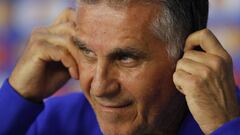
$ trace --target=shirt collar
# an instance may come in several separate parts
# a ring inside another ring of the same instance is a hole
[[[190,112],[188,111],[187,115],[183,121],[179,131],[178,134],[179,135],[194,135],[192,134],[197,135],[202,135],[204,134],[201,130],[199,126],[195,120],[194,119]]]

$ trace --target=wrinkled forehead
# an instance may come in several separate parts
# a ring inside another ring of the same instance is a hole
[[[79,5],[77,19],[78,30],[80,30],[83,32],[90,32],[92,29],[91,33],[101,32],[103,33],[104,32],[100,30],[102,30],[110,32],[114,32],[111,34],[122,32],[124,32],[119,30],[136,31],[145,31],[145,32],[149,30],[150,23],[151,23],[157,11],[157,6],[151,5],[134,4],[134,5],[122,8],[116,8],[110,7],[104,3],[92,4],[87,4],[83,3]]]
[[[104,3],[92,4],[88,4],[82,3],[84,4],[80,4],[78,11],[77,24],[77,36],[83,41],[91,46],[104,46],[108,48],[113,47],[116,45],[124,44],[124,42],[128,42],[130,45],[130,38],[135,45],[137,41],[139,43],[149,42],[145,40],[150,40],[152,33],[149,26],[151,22],[157,11],[157,7],[153,5],[148,5],[136,4],[132,6],[121,8],[116,8],[110,7]]]
[[[125,26],[127,21],[129,25],[133,24],[134,25],[130,27],[136,26],[140,28],[139,25],[149,25],[152,21],[155,16],[159,13],[159,6],[157,5],[151,4],[145,5],[138,3],[140,4],[135,3],[135,4],[122,7],[113,7],[103,2],[104,3],[97,3],[93,4],[83,3],[79,4],[78,8],[77,17],[77,23],[84,23],[84,21],[95,21],[95,25],[98,21],[109,20],[109,22],[113,24],[116,23],[121,23],[125,22]]]

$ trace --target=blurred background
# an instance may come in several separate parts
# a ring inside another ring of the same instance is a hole
[[[0,0],[0,86],[5,79],[9,76],[15,64],[26,44],[28,38],[30,34],[33,27],[46,26],[50,24],[61,12],[61,11],[67,7],[75,7],[75,0]],[[240,85],[240,0],[209,0],[210,4],[209,22],[208,26],[213,32],[224,46],[225,49],[230,53],[233,58],[234,66],[234,73],[236,82],[239,87]],[[60,95],[71,92],[75,91],[79,91],[79,85],[77,81],[70,80],[58,93],[54,95]]]

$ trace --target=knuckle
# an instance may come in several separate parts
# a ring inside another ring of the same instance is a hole
[[[197,89],[202,86],[203,82],[203,80],[197,77],[193,76],[191,79],[191,83],[190,84],[191,86],[190,87],[194,88],[192,89]]]
[[[183,57],[188,58],[193,56],[194,55],[194,51],[190,50],[189,50],[185,52]]]
[[[29,48],[30,52],[34,52],[38,53],[42,52],[46,50],[44,44],[45,46],[46,42],[39,40],[35,40],[37,41],[33,41],[29,46]]]
[[[219,57],[215,57],[215,58],[212,62],[213,64],[212,65],[214,70],[216,70],[225,65],[225,64],[224,60]]]
[[[178,75],[177,71],[178,72],[177,70],[176,72],[174,72],[173,76],[173,80],[175,83],[178,77],[177,73]]]
[[[180,59],[177,63],[176,68],[177,69],[178,69],[182,67],[183,67],[183,65],[187,62],[189,61],[185,58]]]
[[[181,75],[181,73],[179,71],[175,71],[177,72],[174,72],[173,77],[173,81],[175,85],[179,85],[180,83],[181,78],[182,80]]]
[[[211,76],[212,72],[213,71],[209,68],[207,67],[203,67],[205,68],[202,70],[202,79],[206,80]]]
[[[176,68],[177,70],[182,64],[182,59],[181,59],[177,61]]]
[[[207,35],[211,35],[212,34],[211,30],[210,30],[206,28],[207,29],[203,29],[202,32],[202,34]]]
[[[178,66],[183,64],[184,62],[184,58],[183,58],[179,60],[178,59],[177,64]]]
[[[177,70],[177,71],[174,72],[173,77],[173,81],[176,82],[181,78],[181,72]]]
[[[185,58],[182,58],[180,62],[180,64],[185,64],[189,62],[189,59]]]
[[[208,29],[204,29],[204,31],[203,29],[201,34],[202,40],[208,39],[206,38],[211,37],[213,36],[213,33]]]
[[[39,37],[39,33],[33,33],[30,38],[30,43],[38,41]]]
[[[41,40],[36,40],[32,42],[32,46],[35,47],[42,47],[43,44],[45,44],[45,42]]]
[[[69,54],[68,50],[62,47],[58,46],[57,47],[58,52],[59,51],[61,56],[68,56]]]

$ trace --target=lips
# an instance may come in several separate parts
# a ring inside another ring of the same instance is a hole
[[[101,106],[111,108],[123,108],[128,106],[132,103],[130,102],[126,103],[128,102],[121,104],[114,104],[104,103],[106,104],[102,103],[99,103]]]
[[[126,109],[127,108],[132,105],[132,102],[128,101],[119,103],[106,102],[98,101],[96,103],[97,108],[98,108],[103,111],[110,112],[114,112]]]

